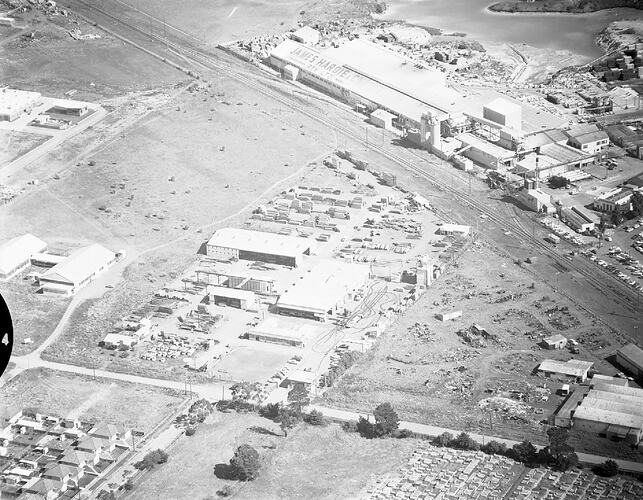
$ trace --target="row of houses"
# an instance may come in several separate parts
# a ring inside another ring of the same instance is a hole
[[[15,498],[26,493],[50,500],[75,495],[88,490],[97,479],[128,450],[132,449],[132,431],[122,426],[105,423],[94,424],[24,410],[17,413],[9,419],[8,424],[0,433],[0,454],[3,458],[0,467],[0,497]]]

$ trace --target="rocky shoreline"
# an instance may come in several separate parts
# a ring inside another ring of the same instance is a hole
[[[599,33],[596,39],[596,44],[607,53],[643,40],[643,19],[640,20],[627,20],[615,21],[611,23]]]

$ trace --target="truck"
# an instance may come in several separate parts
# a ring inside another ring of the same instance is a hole
[[[560,237],[559,237],[556,235],[551,233],[549,233],[546,239],[553,244],[556,245],[559,243],[560,243]]]

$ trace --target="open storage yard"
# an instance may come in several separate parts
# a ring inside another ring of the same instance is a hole
[[[319,404],[366,411],[385,401],[390,402],[405,420],[428,423],[466,430],[480,430],[486,433],[516,439],[528,438],[535,442],[545,442],[544,423],[564,399],[557,394],[561,383],[534,375],[536,367],[546,358],[565,360],[573,358],[593,361],[596,372],[614,375],[617,370],[604,359],[625,342],[617,333],[609,330],[569,300],[533,279],[527,263],[517,264],[498,255],[482,244],[476,243],[460,258],[459,262],[429,288],[426,294],[383,334],[375,345],[339,382],[319,399]],[[538,345],[543,338],[556,334],[578,341],[579,353],[574,355],[568,349],[546,350]],[[462,310],[462,317],[443,322],[436,319],[436,314]],[[577,449],[595,449],[596,438],[592,437],[577,441]]]
[[[68,416],[91,422],[101,421],[124,425],[143,432],[147,434],[159,422],[178,407],[183,401],[183,397],[175,391],[130,383],[109,381],[42,368],[25,371],[0,387],[0,397],[3,403],[3,412],[9,416],[23,408],[30,408],[45,413],[64,417]]]

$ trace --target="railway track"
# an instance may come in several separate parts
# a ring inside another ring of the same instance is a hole
[[[559,265],[572,270],[581,276],[593,287],[617,300],[630,312],[637,314],[636,297],[631,289],[600,268],[590,270],[574,261],[561,255],[547,244],[535,237],[516,219],[499,214],[497,210],[474,198],[425,169],[414,164],[410,158],[427,163],[433,167],[446,173],[438,161],[425,159],[412,151],[404,152],[405,157],[376,144],[370,143],[360,134],[340,123],[332,121],[326,116],[296,100],[293,95],[277,90],[270,85],[266,75],[251,74],[239,70],[238,65],[225,59],[232,58],[218,49],[218,55],[210,53],[183,40],[179,43],[166,36],[153,33],[149,25],[131,20],[127,21],[83,0],[68,0],[64,2],[74,10],[72,5],[79,4],[91,12],[96,12],[110,20],[166,46],[201,66],[216,72],[220,72],[254,90],[283,104],[374,151],[430,182],[441,190],[450,193],[459,203],[485,215],[488,219],[511,231],[525,243],[545,255]],[[90,22],[94,21],[76,10],[77,13]],[[170,27],[174,30],[180,32],[178,28]],[[144,13],[151,19],[157,19]],[[162,54],[156,56],[163,58]]]

